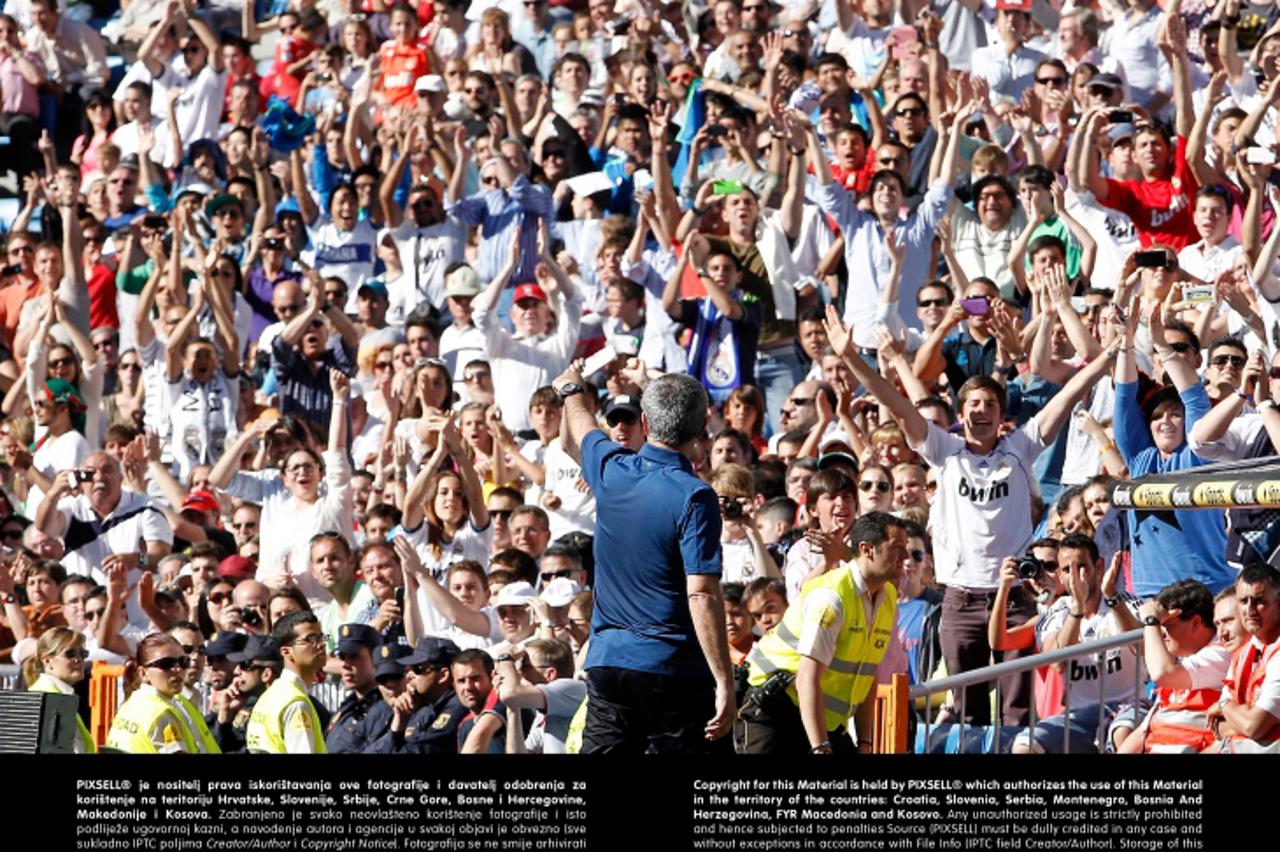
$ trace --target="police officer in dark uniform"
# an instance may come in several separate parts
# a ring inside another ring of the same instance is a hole
[[[205,717],[205,722],[223,753],[236,752],[244,747],[244,727],[248,719],[247,709],[252,703],[253,699],[242,691],[237,678],[238,664],[228,656],[243,651],[249,639],[246,634],[229,631],[218,631],[205,644],[206,665],[204,678],[214,691],[213,709]],[[238,738],[235,732],[234,723],[243,714],[243,720]]]
[[[381,699],[370,708],[355,730],[353,738],[362,744],[362,750],[368,752],[381,737],[388,733],[393,716],[391,702],[405,691],[406,671],[400,660],[414,651],[411,647],[397,643],[385,643],[374,650],[376,690]]]
[[[373,652],[380,642],[379,632],[367,624],[343,624],[339,629],[339,640],[337,644],[337,656],[342,664],[342,682],[348,691],[326,730],[326,747],[329,753],[360,753],[367,743],[357,738],[357,731],[368,712],[376,705],[383,703],[375,678],[375,663]]]
[[[420,639],[412,653],[399,660],[407,670],[405,692],[392,701],[392,718],[389,730],[366,750],[372,753],[452,754],[458,751],[457,733],[458,725],[468,712],[451,687],[450,665],[461,651],[452,640],[433,637]]]

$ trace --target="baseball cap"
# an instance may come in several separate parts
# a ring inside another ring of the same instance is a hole
[[[202,182],[195,182],[178,188],[175,192],[174,199],[176,201],[189,194],[195,194],[203,197],[207,197],[215,193],[214,188],[207,184]]]
[[[405,667],[413,665],[426,664],[436,666],[448,666],[461,652],[460,648],[452,640],[435,637],[425,637],[418,641],[412,652],[400,658],[399,663]]]
[[[1124,85],[1118,75],[1111,73],[1102,73],[1093,77],[1088,84],[1089,88],[1099,87],[1111,90],[1122,89]]]
[[[459,298],[474,297],[482,293],[483,287],[478,275],[473,268],[468,265],[460,265],[446,276],[446,292],[449,297]]]
[[[339,630],[339,639],[337,645],[337,655],[358,653],[361,648],[367,648],[372,651],[381,641],[380,634],[371,626],[359,623],[343,624]]]
[[[270,638],[265,636],[249,636],[242,650],[225,655],[228,661],[238,663],[248,662],[256,660],[277,661],[281,660],[278,648]]]
[[[370,291],[376,296],[383,298],[389,298],[386,284],[382,280],[374,278],[364,281],[358,288],[357,295],[363,295],[366,291]]]
[[[540,597],[547,605],[558,608],[568,606],[576,595],[582,590],[579,584],[566,577],[557,577],[545,586]]]
[[[1134,136],[1136,129],[1134,125],[1126,122],[1111,126],[1106,133],[1113,143],[1126,139],[1130,139]]]
[[[205,644],[205,657],[227,657],[231,654],[243,651],[249,639],[248,635],[232,631],[217,631]]]
[[[441,93],[448,92],[444,79],[439,75],[433,74],[430,74],[419,77],[414,86],[414,92]]]
[[[243,214],[243,203],[236,197],[227,193],[223,193],[216,196],[206,204],[205,209],[206,215],[210,217],[216,216],[218,212],[226,206],[233,205],[240,209]]]
[[[404,673],[404,667],[401,662],[403,658],[411,653],[413,649],[394,641],[379,646],[373,650],[373,654],[375,662],[375,679],[380,679],[386,677],[401,677]]]
[[[517,303],[523,299],[532,298],[544,303],[548,303],[548,298],[543,289],[537,283],[526,283],[518,286],[515,290],[513,301]]]
[[[216,498],[211,492],[202,489],[193,491],[185,497],[181,505],[180,511],[190,510],[208,513],[219,513],[219,508]]]
[[[605,404],[603,413],[607,421],[612,422],[610,418],[615,411],[628,412],[639,418],[641,411],[640,400],[632,395],[620,394],[608,399]]]
[[[1033,0],[997,0],[996,7],[997,11],[1019,11],[1028,13],[1032,12]]]
[[[230,580],[237,580],[251,579],[256,576],[257,567],[253,560],[240,555],[227,556],[219,565],[218,570],[219,577]]]
[[[492,604],[496,608],[504,606],[525,606],[533,599],[537,597],[536,593],[532,585],[525,581],[517,581],[508,584],[501,589]]]

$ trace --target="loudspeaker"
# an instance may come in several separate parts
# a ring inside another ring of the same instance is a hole
[[[73,753],[77,735],[76,716],[78,697],[42,692],[5,692],[0,692],[0,753]]]

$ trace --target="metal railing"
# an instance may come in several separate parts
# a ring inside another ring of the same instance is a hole
[[[885,713],[896,713],[898,727],[905,729],[907,714],[912,712],[917,699],[924,698],[924,745],[926,752],[931,750],[933,725],[930,696],[953,690],[958,696],[959,750],[965,751],[966,687],[995,681],[995,706],[997,714],[1001,706],[999,680],[1006,675],[1017,674],[1134,644],[1134,707],[1140,706],[1139,696],[1144,682],[1142,660],[1143,629],[1137,629],[1129,632],[989,666],[914,685],[909,688],[906,701],[893,701],[886,692]],[[1105,750],[1107,715],[1104,710],[1107,670],[1104,658],[1099,668],[1099,717],[1096,740],[1100,752]],[[1064,677],[1063,707],[1069,723],[1071,680]],[[995,724],[990,752],[1000,752],[1002,724]],[[1069,751],[1071,724],[1063,724],[1063,752]],[[1031,703],[1031,735],[1033,739],[1038,722],[1034,698]]]

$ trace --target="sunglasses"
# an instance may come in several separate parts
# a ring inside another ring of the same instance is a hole
[[[895,112],[895,116],[900,117],[919,117],[925,115],[925,109],[921,107],[909,107],[900,109]]]
[[[408,668],[414,675],[422,675],[427,674],[435,670],[437,668],[429,664],[423,663],[409,666]]]
[[[950,300],[940,298],[938,299],[929,299],[917,301],[918,307],[924,308],[947,307],[951,304]]]
[[[89,654],[87,650],[83,648],[69,648],[61,653],[61,656],[70,660],[83,660],[88,658]]]
[[[144,667],[151,668],[163,671],[172,671],[176,669],[183,669],[191,667],[190,657],[186,656],[181,657],[163,657],[144,664]]]
[[[1186,354],[1193,351],[1193,346],[1188,342],[1181,341],[1168,344],[1172,350],[1180,354]]]
[[[494,518],[504,521],[508,521],[514,511],[510,509],[504,509],[500,510],[489,510],[489,515]]]
[[[242,663],[238,665],[239,669],[245,672],[252,672],[261,671],[270,668],[269,664],[255,663]]]
[[[571,578],[572,574],[572,568],[559,571],[551,572],[542,572],[540,576],[543,583],[547,583],[559,578]]]
[[[207,601],[212,604],[220,606],[226,603],[230,599],[230,595],[226,593],[215,593],[208,596]]]
[[[924,551],[919,549],[913,549],[908,552],[910,559],[915,562],[922,562],[925,558],[926,555]]]
[[[387,361],[383,362],[379,362],[375,363],[374,368],[377,370],[388,370],[394,368],[394,361]]]
[[[85,609],[85,618],[88,620],[95,620],[104,615],[106,609],[97,609],[91,610]]]
[[[464,382],[468,384],[481,382],[491,377],[491,373],[487,371],[478,371],[465,376],[464,377]]]
[[[889,491],[891,487],[889,483],[882,481],[863,481],[858,484],[859,489],[864,492],[869,492],[875,490],[881,493],[885,493]]]
[[[1241,368],[1247,363],[1247,357],[1236,355],[1218,355],[1209,360],[1212,366],[1219,367],[1223,367],[1229,364],[1236,368]]]
[[[126,370],[132,372],[142,372],[142,368],[141,365],[135,362],[122,362],[118,367],[122,370]]]
[[[1269,371],[1269,377],[1272,379],[1280,380],[1280,367],[1272,367]]]
[[[318,648],[324,646],[325,642],[325,636],[321,633],[314,633],[304,637],[299,637],[289,644],[296,645],[303,644]]]
[[[64,358],[50,359],[47,364],[51,368],[57,369],[73,367],[75,364],[75,360],[71,357],[62,357]]]
[[[1063,77],[1054,76],[1052,77],[1044,77],[1036,78],[1036,83],[1041,85],[1048,86],[1055,88],[1065,88],[1067,84],[1067,78]]]
[[[184,653],[190,656],[201,655],[205,654],[203,645],[192,645],[182,644],[179,646],[183,649]]]

